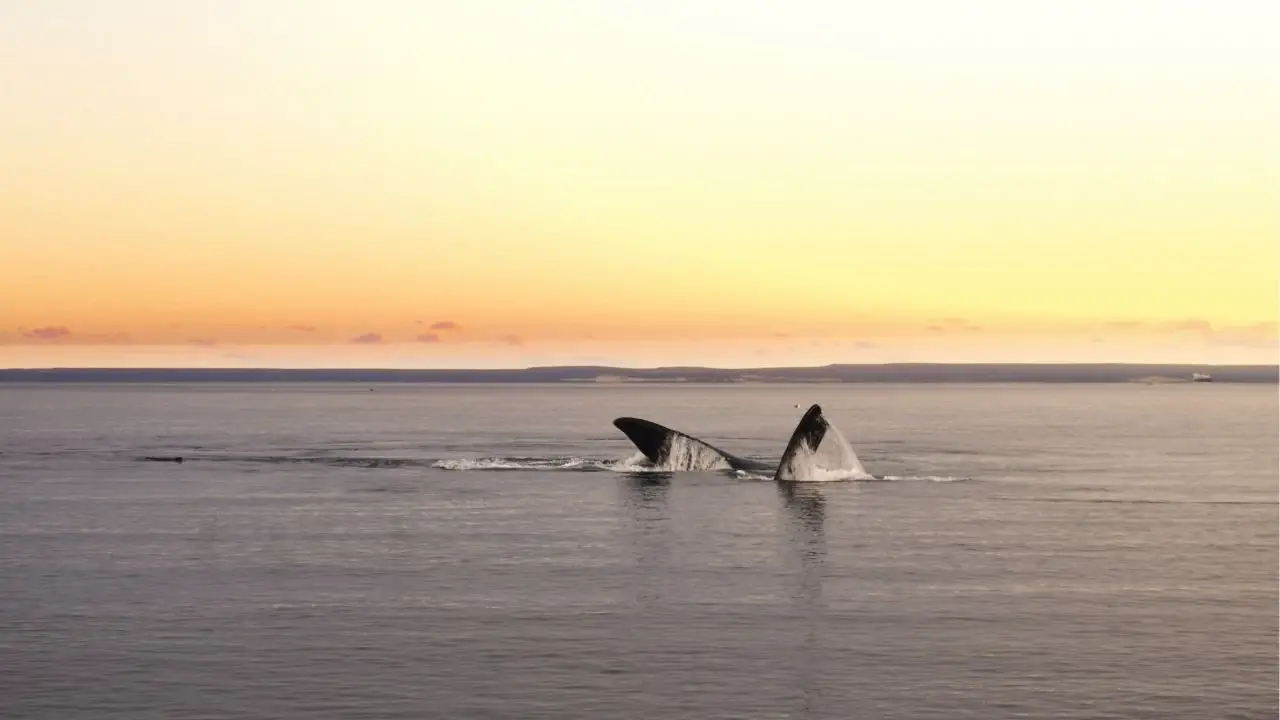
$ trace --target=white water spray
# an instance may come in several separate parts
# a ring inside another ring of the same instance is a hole
[[[659,467],[666,471],[705,471],[730,469],[729,465],[722,453],[691,437],[678,433],[670,433],[667,438],[664,460]]]
[[[803,441],[791,457],[783,459],[779,474],[779,478],[797,482],[813,482],[875,479],[865,469],[851,446],[835,426],[828,423],[825,434],[815,449]]]

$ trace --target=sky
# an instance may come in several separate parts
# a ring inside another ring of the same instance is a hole
[[[293,0],[200,2],[0,1],[0,366],[503,367],[556,364],[768,366],[871,362],[1276,362],[1280,275],[1276,47],[1280,12],[1264,2],[854,2],[471,0],[452,2]]]

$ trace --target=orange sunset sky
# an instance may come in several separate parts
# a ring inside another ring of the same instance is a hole
[[[501,367],[570,363],[745,366],[907,361],[1276,362],[1280,264],[1274,35],[1280,13],[1259,2],[641,2],[460,0],[451,2],[0,0],[0,367],[84,366]]]

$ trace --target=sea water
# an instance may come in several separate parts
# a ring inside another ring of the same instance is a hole
[[[1277,398],[1275,385],[946,385],[506,386],[214,385],[0,385],[0,716],[7,718],[916,718],[1268,718],[1277,714]],[[669,474],[644,468],[612,418],[637,415],[689,433],[737,455],[776,462],[803,409],[818,401],[870,473],[887,480],[783,485],[727,470]]]

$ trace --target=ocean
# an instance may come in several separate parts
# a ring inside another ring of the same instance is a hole
[[[591,384],[501,385],[197,383],[193,384],[0,384],[0,716],[7,718],[276,718],[1276,718],[1279,426],[1276,385],[1010,384]],[[747,457],[776,461],[805,407],[817,401],[877,480],[779,485],[767,476],[733,472],[648,472],[611,420],[624,415],[651,419]]]

